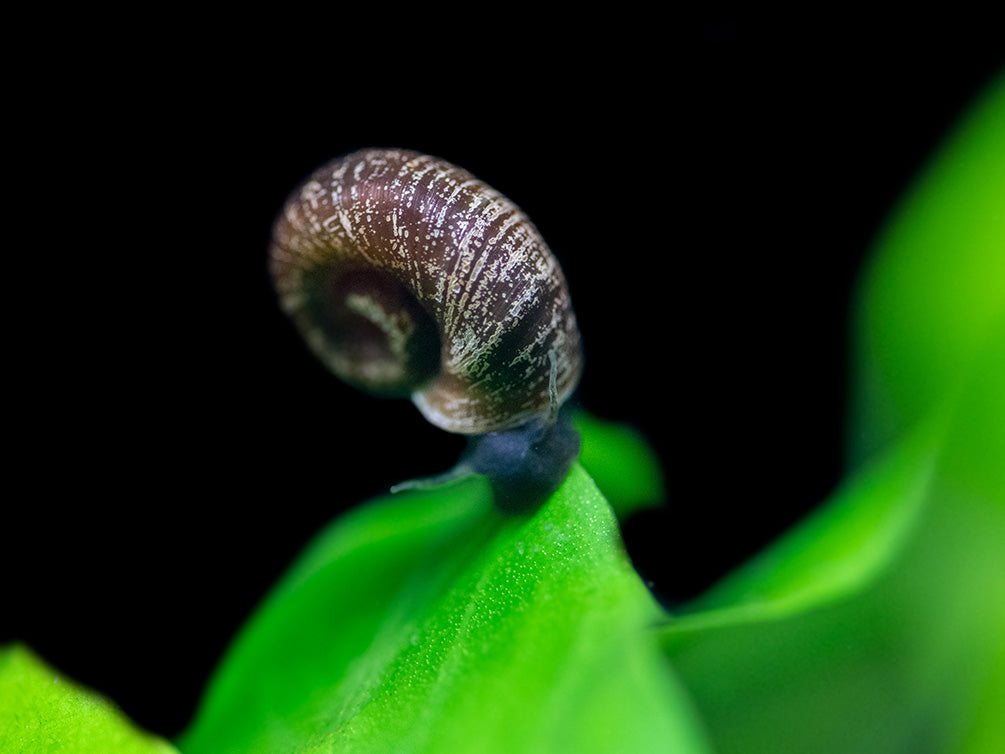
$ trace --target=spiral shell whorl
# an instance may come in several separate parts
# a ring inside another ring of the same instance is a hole
[[[448,431],[470,434],[502,431],[548,415],[553,408],[549,392],[553,370],[559,404],[567,399],[578,383],[582,361],[578,330],[561,269],[533,224],[512,202],[465,171],[436,158],[398,149],[353,152],[319,169],[290,197],[274,228],[270,262],[280,301],[316,354],[341,378],[375,393],[409,394],[428,421]]]

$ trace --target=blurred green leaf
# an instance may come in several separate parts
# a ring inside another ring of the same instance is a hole
[[[336,521],[305,553],[242,632],[211,683],[199,716],[180,743],[186,753],[317,751],[611,752],[704,751],[702,737],[686,700],[660,653],[652,628],[663,616],[627,560],[611,509],[583,468],[577,464],[561,489],[534,515],[509,518],[493,510],[489,488],[479,477],[429,491],[413,491],[369,503]]]
[[[918,423],[937,405],[953,400],[973,371],[974,363],[986,350],[1004,347],[991,334],[1005,311],[1005,75],[1000,75],[964,118],[921,177],[909,191],[879,237],[862,280],[854,313],[854,390],[848,447],[856,459],[866,458]]]
[[[619,518],[623,519],[637,510],[654,507],[665,502],[665,491],[660,460],[638,431],[627,425],[603,420],[584,411],[578,411],[574,416],[573,423],[582,436],[580,462],[605,496]]]
[[[853,594],[874,580],[896,557],[905,538],[910,534],[929,488],[942,424],[935,421],[847,480],[828,503],[767,550],[747,563],[688,606],[666,631],[668,637],[678,637],[702,628],[782,618],[810,610]],[[672,644],[681,639],[667,639]]]
[[[176,751],[170,744],[135,728],[117,708],[99,696],[84,689],[48,667],[22,645],[0,647],[0,752],[87,754],[164,754]]]
[[[864,281],[856,326],[857,370],[849,448],[861,465],[821,511],[708,594],[665,631],[665,646],[675,668],[693,698],[716,749],[723,752],[1005,752],[1005,459],[1005,78],[998,78],[907,198],[881,238]]]

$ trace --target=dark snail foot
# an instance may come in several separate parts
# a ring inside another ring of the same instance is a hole
[[[573,427],[567,411],[562,411],[554,422],[537,420],[513,429],[470,437],[461,465],[486,476],[491,483],[496,506],[506,513],[520,513],[535,509],[547,499],[564,481],[580,449],[580,436]]]

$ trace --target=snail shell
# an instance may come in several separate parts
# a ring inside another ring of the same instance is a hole
[[[373,394],[409,396],[429,422],[447,431],[471,435],[501,432],[533,422],[554,423],[557,408],[575,391],[583,366],[580,338],[563,273],[537,229],[515,204],[465,171],[438,158],[404,150],[363,150],[343,156],[317,170],[291,195],[274,226],[269,263],[282,306],[315,354],[339,377]]]

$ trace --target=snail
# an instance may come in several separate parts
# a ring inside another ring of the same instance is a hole
[[[436,157],[405,150],[370,149],[347,154],[314,171],[289,197],[273,228],[269,266],[280,304],[313,353],[339,378],[373,395],[409,397],[428,422],[444,430],[469,436],[467,448],[450,476],[476,472],[489,477],[497,504],[505,510],[540,501],[560,486],[579,451],[579,438],[563,408],[577,387],[583,364],[581,341],[567,286],[559,264],[532,222],[514,203],[466,171]]]

